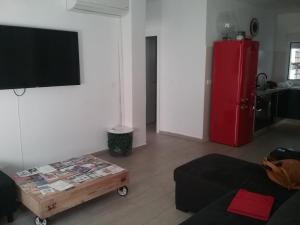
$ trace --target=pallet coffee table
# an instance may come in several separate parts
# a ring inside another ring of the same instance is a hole
[[[19,172],[13,177],[18,187],[19,193],[19,200],[36,215],[35,223],[38,225],[46,225],[48,218],[59,213],[110,192],[117,190],[120,196],[126,196],[128,192],[129,174],[127,170],[91,155],[87,155],[81,157],[75,158],[41,167]]]

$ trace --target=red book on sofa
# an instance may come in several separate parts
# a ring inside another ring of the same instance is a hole
[[[274,197],[270,196],[263,195],[247,191],[248,190],[240,189],[236,195],[233,199],[227,210],[229,212],[253,218],[264,221],[266,221],[269,219],[272,208],[275,200]]]

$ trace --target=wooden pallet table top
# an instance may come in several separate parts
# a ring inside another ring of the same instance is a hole
[[[19,191],[20,201],[28,208],[40,218],[45,219],[56,214],[114,190],[118,190],[118,188],[125,187],[128,185],[129,179],[128,171],[125,169],[109,162],[103,160],[92,155],[85,155],[85,156],[74,158],[60,162],[54,163],[44,166],[18,172],[13,178],[18,186]]]

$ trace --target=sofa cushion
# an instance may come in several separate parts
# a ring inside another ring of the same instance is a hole
[[[184,211],[197,212],[208,204],[235,189],[238,189],[246,180],[247,182],[250,175],[252,178],[257,171],[261,172],[261,168],[259,165],[219,154],[211,154],[192,161],[177,168],[174,172],[174,178],[176,182],[176,205],[177,209]]]
[[[190,218],[179,225],[264,225],[268,223],[267,222],[240,215],[233,213],[228,212],[227,210],[232,200],[236,194],[237,190],[229,193],[208,205]],[[273,215],[277,215],[277,211],[281,204],[277,202],[272,209],[271,216],[269,221],[273,220]],[[277,223],[275,224],[267,224],[269,225],[291,225],[293,224]],[[297,199],[299,200],[300,195]],[[298,205],[299,207],[299,202]]]
[[[242,216],[227,212],[227,208],[235,195],[236,191],[242,188],[249,191],[267,195],[275,196],[275,202],[272,209],[271,218],[276,210],[282,206],[290,197],[296,193],[295,191],[289,191],[270,180],[267,175],[263,167],[260,165],[229,157],[216,154],[211,154],[192,161],[176,169],[174,173],[174,178],[176,182],[176,207],[181,210],[196,212],[196,214],[186,221],[181,224],[184,225],[263,225],[267,223],[244,216]],[[283,225],[293,225],[291,224],[280,224]]]
[[[243,216],[227,212],[227,209],[230,204],[236,193],[236,191],[233,191],[213,202],[206,207],[201,210],[190,218],[179,225],[264,225],[267,223],[266,222],[250,218],[250,217]]]
[[[274,214],[271,218],[267,225],[299,225],[300,223],[300,217],[299,213],[300,205],[300,191],[299,191],[294,195],[281,206]]]
[[[249,191],[259,193],[265,195],[269,195],[274,197],[275,199],[275,207],[277,208],[286,201],[293,195],[297,192],[295,191],[290,191],[287,189],[275,183],[269,179],[265,170],[262,166],[261,166],[254,169],[254,175],[248,177],[244,183],[240,185],[240,188],[246,189]]]
[[[230,157],[224,155],[214,154],[210,154],[192,161],[186,164],[175,169],[174,176],[175,181],[180,180],[183,176],[187,176],[206,180],[219,185],[228,187],[230,188],[239,186],[244,179],[253,173],[252,169],[259,167],[259,165],[238,159]]]

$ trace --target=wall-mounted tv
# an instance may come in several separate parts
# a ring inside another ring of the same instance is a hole
[[[69,85],[80,85],[80,80],[79,49],[78,44],[78,32],[53,30],[0,25],[0,89],[13,89],[37,87],[62,86]]]

